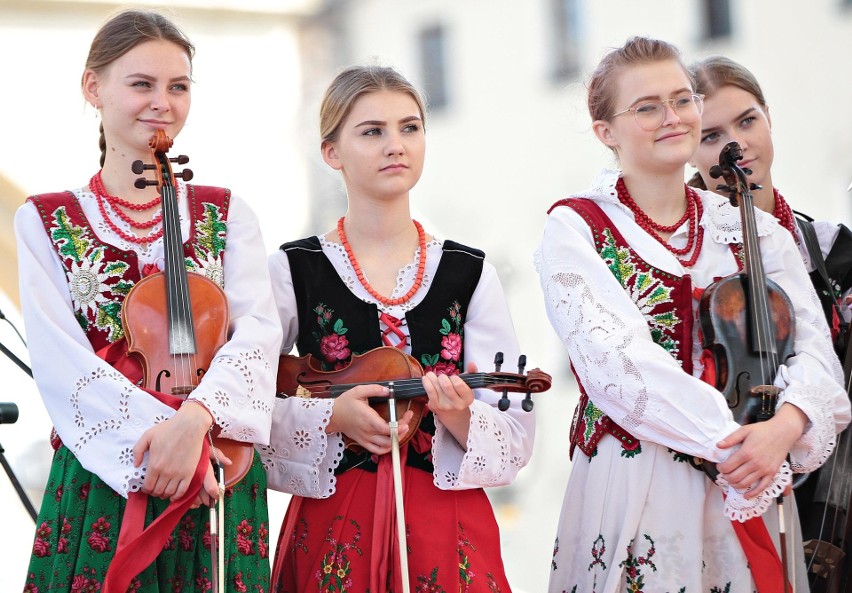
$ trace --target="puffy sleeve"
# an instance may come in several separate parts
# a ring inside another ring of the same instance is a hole
[[[433,441],[434,482],[440,489],[451,490],[506,485],[512,482],[520,469],[527,464],[532,453],[535,431],[534,412],[524,412],[519,405],[524,394],[513,394],[511,406],[505,413],[496,408],[502,394],[488,389],[477,389],[471,411],[468,441],[463,448],[436,417],[436,431]],[[492,370],[495,352],[504,352],[504,371],[513,372],[519,356],[519,348],[502,287],[494,267],[486,262],[479,282],[471,299],[464,327],[464,362],[475,362],[480,371]]]
[[[835,446],[836,435],[850,423],[850,404],[844,388],[842,370],[833,349],[828,327],[821,306],[793,241],[787,232],[775,232],[760,239],[766,276],[775,281],[789,297],[795,313],[794,355],[781,365],[775,383],[782,391],[779,406],[788,403],[795,405],[807,415],[809,422],[803,435],[796,443],[790,453],[792,469],[796,472],[811,472],[824,463]]]
[[[258,444],[266,444],[269,438],[272,408],[275,397],[275,374],[281,339],[281,330],[274,304],[262,235],[257,218],[244,201],[234,197],[231,203],[227,226],[227,238],[224,259],[224,289],[228,299],[230,321],[227,341],[217,352],[201,382],[192,393],[191,397],[202,402],[211,411],[223,437]]]
[[[548,317],[567,350],[580,382],[595,405],[620,426],[642,440],[648,440],[686,454],[721,463],[731,452],[719,449],[715,443],[739,428],[719,391],[682,370],[678,362],[665,349],[654,342],[645,318],[596,251],[589,226],[569,207],[557,207],[548,217],[536,259]]]
[[[147,455],[140,468],[132,467],[132,448],[147,428],[170,417],[175,411],[139,389],[96,354],[77,320],[66,274],[48,238],[34,205],[26,204],[19,209],[15,219],[24,320],[35,379],[57,433],[86,469],[96,474],[121,495],[140,489],[146,471]],[[204,403],[223,429],[223,436],[253,442],[264,442],[268,437],[273,384],[269,369],[270,354],[277,352],[280,337],[256,218],[238,199],[234,201],[228,227],[224,275],[231,314],[229,340],[219,351],[192,397]],[[97,260],[82,262],[81,267],[98,267]]]
[[[342,457],[344,445],[341,433],[327,434],[325,430],[332,415],[333,399],[288,397],[275,399],[272,417],[272,431],[269,444],[258,448],[267,472],[268,486],[272,489],[300,496],[315,498],[325,498],[333,495],[335,482],[334,471]],[[284,335],[281,352],[289,354],[298,337],[298,322],[296,302],[288,257],[284,251],[280,250],[268,257],[268,264],[272,282],[274,297]]]

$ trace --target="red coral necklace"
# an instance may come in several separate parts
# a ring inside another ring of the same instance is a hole
[[[672,225],[662,225],[652,220],[638,205],[631,197],[622,178],[619,178],[616,187],[619,200],[633,212],[637,224],[673,254],[684,267],[692,267],[698,259],[703,241],[704,228],[699,224],[703,213],[703,207],[699,195],[690,187],[685,185],[685,190],[687,205],[685,214],[679,221]],[[670,245],[660,236],[658,232],[673,232],[688,220],[688,237],[686,246],[682,248],[676,248]],[[685,256],[692,251],[692,255],[688,259],[683,259],[679,256]]]
[[[795,239],[797,239],[797,234],[796,236],[794,217],[790,206],[777,189],[773,188],[774,202],[773,214],[778,220],[781,225],[788,230]]]
[[[388,298],[380,294],[368,283],[347,239],[344,228],[345,217],[341,217],[336,225],[339,237],[358,280],[371,296],[381,303],[387,306],[393,306],[402,304],[410,300],[421,286],[424,276],[426,260],[426,251],[425,232],[421,224],[415,220],[412,221],[418,233],[420,253],[417,272],[415,280],[409,291],[401,297],[395,298]]]
[[[89,187],[96,198],[101,215],[109,228],[124,240],[136,244],[145,244],[153,242],[163,235],[163,228],[146,236],[141,237],[125,232],[119,228],[110,215],[106,207],[106,203],[110,204],[117,216],[133,228],[142,229],[151,228],[162,221],[163,211],[158,212],[150,221],[136,222],[118,207],[121,206],[138,211],[148,210],[160,205],[160,197],[142,204],[136,204],[115,196],[108,194],[103,184],[100,170],[90,180]]]

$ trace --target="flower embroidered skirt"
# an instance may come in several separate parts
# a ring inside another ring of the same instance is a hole
[[[33,550],[24,588],[25,593],[45,593],[49,592],[78,593],[101,590],[105,575],[115,551],[126,501],[97,477],[83,468],[71,452],[63,445],[55,454],[38,518]],[[268,591],[269,573],[268,546],[268,522],[265,473],[255,452],[255,460],[247,475],[233,488],[226,491],[225,541],[226,589],[230,591],[259,593]],[[203,506],[185,513],[155,562],[132,580],[128,590],[137,593],[199,593],[210,590],[212,581],[208,507]],[[168,506],[168,501],[151,497],[148,504],[146,525]]]
[[[756,590],[744,552],[730,521],[723,514],[722,490],[688,463],[685,457],[654,443],[642,441],[638,452],[625,452],[617,439],[606,436],[600,441],[595,455],[590,458],[577,449],[574,457],[555,542],[549,589],[550,593],[692,592],[721,593],[752,593]],[[796,591],[808,591],[801,536],[792,496],[787,496],[784,504],[788,538],[788,556],[795,565]],[[777,510],[773,504],[762,517],[777,550],[779,545]]]
[[[397,593],[401,591],[393,494],[382,485],[381,468],[378,474],[355,468],[338,475],[335,494],[326,499],[293,498],[284,521],[274,563],[272,591],[276,593]],[[404,500],[410,589],[414,592],[481,593],[510,593],[501,558],[499,531],[489,500],[482,489],[443,491],[434,486],[431,473],[405,465],[404,472]]]

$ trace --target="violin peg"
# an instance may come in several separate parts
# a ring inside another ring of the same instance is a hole
[[[526,364],[526,356],[522,354],[522,355],[519,356],[518,363],[518,374],[519,374],[523,375]]]
[[[526,412],[531,412],[534,406],[534,402],[531,397],[531,393],[527,392],[526,396],[521,404],[522,409]]]
[[[184,180],[185,181],[190,181],[194,176],[194,174],[192,170],[188,169],[184,169],[183,171],[177,174],[174,175]]]
[[[763,189],[763,186],[760,185],[756,183],[750,183],[749,188],[751,191],[755,191]],[[747,175],[751,173],[749,169]]]
[[[498,409],[504,412],[508,410],[510,406],[510,402],[507,391],[503,390],[502,396],[498,402]]]
[[[498,351],[495,355],[494,359],[495,371],[500,371],[500,369],[503,363],[504,358],[503,357],[503,353]]]
[[[177,157],[169,158],[169,161],[181,165],[183,165],[189,162],[189,157],[185,155],[178,155]]]
[[[131,165],[131,169],[133,173],[138,175],[143,173],[144,169],[144,163],[140,160],[135,160]]]
[[[158,181],[147,180],[143,178],[139,178],[134,182],[134,186],[138,189],[144,189],[149,186],[156,186]]]
[[[741,168],[744,174],[745,173],[746,175],[750,175],[752,174],[752,170],[750,168],[744,167],[742,168]]]

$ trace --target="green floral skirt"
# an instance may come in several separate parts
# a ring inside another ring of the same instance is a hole
[[[24,593],[64,592],[71,593],[87,593],[100,591],[108,568],[115,552],[126,501],[96,476],[84,469],[68,449],[63,445],[55,454],[40,510]],[[233,488],[226,491],[225,543],[226,591],[265,593],[269,586],[268,515],[266,497],[266,476],[256,452],[254,461],[247,475]],[[131,582],[128,593],[202,593],[212,589],[209,523],[209,508],[203,506],[185,513],[155,561]],[[168,505],[168,501],[151,497],[148,504],[146,524],[154,520]]]

